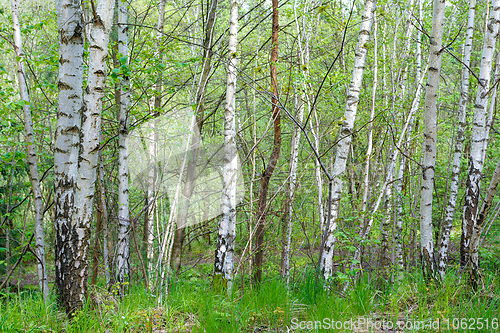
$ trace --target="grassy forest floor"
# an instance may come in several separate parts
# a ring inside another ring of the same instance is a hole
[[[77,313],[71,321],[57,305],[55,296],[51,295],[49,304],[46,308],[39,292],[23,288],[15,292],[0,294],[0,332],[268,332],[460,332],[464,331],[485,332],[498,332],[500,313],[500,278],[498,271],[490,270],[484,271],[483,284],[476,293],[471,290],[464,279],[460,279],[457,271],[451,270],[442,284],[425,281],[419,271],[407,274],[401,283],[392,283],[380,279],[368,281],[365,277],[345,294],[340,293],[341,284],[332,284],[330,291],[324,290],[322,282],[315,277],[314,271],[307,268],[297,275],[289,290],[279,277],[267,276],[259,288],[252,288],[246,280],[236,280],[231,296],[213,291],[208,274],[211,268],[209,263],[201,264],[177,281],[172,282],[169,295],[160,302],[158,297],[146,293],[142,286],[132,286],[127,296],[119,298],[101,287],[91,286],[91,296],[85,308]]]

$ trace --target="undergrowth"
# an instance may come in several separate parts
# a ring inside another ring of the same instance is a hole
[[[341,288],[325,289],[324,281],[317,278],[314,271],[306,269],[288,288],[280,278],[269,277],[258,287],[252,287],[248,280],[236,285],[230,296],[212,291],[210,281],[202,279],[179,279],[171,284],[169,295],[160,300],[157,296],[148,294],[142,286],[133,287],[125,297],[120,298],[99,287],[91,287],[89,298],[84,307],[70,320],[57,304],[56,297],[52,294],[46,307],[40,294],[32,291],[0,294],[0,331],[7,332],[263,332],[383,332],[378,329],[390,322],[400,328],[392,332],[436,332],[436,327],[429,326],[438,322],[440,326],[440,332],[456,332],[469,330],[474,320],[474,332],[491,332],[500,331],[498,326],[500,299],[500,283],[498,275],[485,272],[482,287],[474,293],[456,272],[450,271],[442,283],[425,280],[418,271],[407,274],[400,283],[387,282],[383,288],[379,288],[365,277],[343,294]],[[351,327],[344,324],[350,321]]]

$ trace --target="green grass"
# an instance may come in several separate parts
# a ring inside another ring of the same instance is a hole
[[[407,323],[441,320],[443,332],[458,332],[464,329],[453,329],[453,318],[467,318],[469,325],[482,317],[483,327],[488,319],[489,329],[475,329],[474,332],[495,332],[494,323],[498,323],[500,302],[500,281],[498,275],[486,272],[484,276],[484,284],[478,292],[473,293],[455,271],[450,272],[443,283],[427,282],[418,271],[407,274],[400,284],[385,284],[383,288],[378,288],[364,277],[344,295],[338,290],[332,289],[327,292],[312,270],[305,270],[297,281],[291,284],[290,289],[277,277],[268,276],[259,288],[252,288],[248,281],[235,283],[234,292],[229,296],[212,291],[209,279],[193,278],[180,279],[171,285],[170,294],[160,303],[157,297],[147,294],[141,286],[133,285],[128,295],[120,299],[100,288],[91,288],[90,297],[85,307],[70,320],[58,306],[55,297],[51,295],[48,306],[44,305],[39,293],[31,291],[14,294],[0,294],[0,332],[213,332],[287,332],[287,328],[297,328],[301,321],[303,329],[291,330],[295,332],[339,332],[351,330],[324,330],[325,318],[330,322],[370,320],[374,323],[384,321]],[[418,332],[435,332],[431,327]],[[317,325],[314,321],[322,322],[323,330]],[[359,332],[381,332],[374,329]],[[445,324],[445,320],[449,320],[449,330]]]

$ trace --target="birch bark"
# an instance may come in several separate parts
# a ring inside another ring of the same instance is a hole
[[[499,28],[500,10],[500,0],[492,0],[491,4],[490,17],[484,40],[477,93],[474,113],[471,146],[471,151],[469,159],[469,167],[462,225],[461,244],[460,253],[461,257],[460,261],[462,267],[468,265],[470,260],[469,255],[472,234],[477,221],[477,212],[479,200],[479,192],[482,172],[484,164],[484,143],[487,139],[486,123],[488,94],[490,87],[491,72],[494,49]]]
[[[30,98],[26,78],[26,74],[23,61],[24,57],[21,32],[19,20],[19,2],[16,0],[11,0],[11,6],[14,36],[15,53],[17,69],[17,76],[19,85],[21,100],[24,101],[23,108],[24,127],[27,146],[27,156],[34,201],[35,215],[35,242],[36,246],[35,251],[38,258],[37,267],[39,286],[43,294],[45,303],[47,303],[48,293],[48,285],[45,258],[45,247],[43,223],[43,200],[38,169],[37,156],[34,140],[33,127],[30,105]]]
[[[74,278],[74,287],[77,291],[72,296],[71,302],[79,308],[83,305],[88,292],[88,276],[90,237],[90,230],[93,217],[93,201],[97,176],[98,154],[100,148],[102,101],[104,93],[106,77],[106,62],[111,25],[113,16],[114,0],[99,1],[95,12],[89,37],[89,67],[82,119],[80,135],[80,152],[78,160],[78,168],[77,183],[74,200],[74,237],[71,245],[73,249],[71,272]]]
[[[337,220],[339,213],[342,188],[342,178],[346,169],[346,164],[352,138],[352,133],[357,110],[367,51],[367,45],[369,41],[373,15],[375,8],[376,1],[370,0],[366,0],[361,22],[357,45],[352,77],[347,97],[343,123],[340,130],[340,141],[338,142],[334,166],[333,167],[333,182],[331,206],[331,222],[328,227],[320,264],[321,270],[326,280],[333,274],[333,253],[336,240],[335,233],[337,226]]]
[[[150,292],[153,288],[154,280],[154,251],[153,247],[154,239],[154,214],[156,207],[157,200],[156,187],[156,173],[157,165],[156,161],[157,147],[157,136],[156,121],[153,121],[149,135],[148,145],[149,161],[148,177],[147,196],[147,213],[145,233],[146,233],[146,255],[148,264],[149,287]],[[158,2],[159,10],[157,26],[157,31],[155,39],[155,58],[161,59],[160,44],[164,28],[164,20],[166,0],[162,0]],[[161,106],[162,80],[161,76],[159,74],[154,86],[155,94],[151,101],[151,107],[154,115]]]
[[[234,261],[235,232],[236,224],[236,200],[237,166],[236,131],[236,103],[237,59],[238,8],[238,0],[230,0],[230,16],[229,57],[224,126],[224,147],[223,170],[222,213],[222,217],[219,223],[218,237],[215,254],[214,273],[214,283],[217,283],[217,276],[227,283],[227,290],[229,294],[232,288]]]
[[[432,207],[437,141],[436,119],[437,107],[437,97],[439,82],[441,64],[442,44],[445,4],[445,0],[434,0],[432,27],[430,39],[430,46],[429,67],[425,97],[425,106],[424,123],[425,127],[424,136],[424,153],[422,171],[422,180],[420,196],[420,230],[421,252],[424,274],[428,276],[433,276],[435,271],[434,247],[432,219]]]
[[[80,303],[79,295],[81,291],[77,282],[78,276],[73,274],[72,268],[75,262],[74,257],[76,249],[72,236],[76,233],[75,225],[73,221],[79,150],[79,139],[81,123],[81,113],[83,109],[83,76],[84,26],[79,2],[70,0],[56,0],[56,4],[59,38],[59,82],[58,113],[54,147],[55,235],[55,282],[60,301],[68,312],[73,311]]]
[[[470,67],[475,16],[476,0],[470,0],[469,5],[468,22],[464,49],[463,62],[464,66],[462,70],[461,92],[459,102],[459,110],[457,131],[450,186],[450,192],[445,218],[442,224],[441,237],[440,237],[437,262],[438,266],[438,271],[441,279],[443,279],[445,274],[448,256],[448,252],[451,228],[452,228],[458,192],[460,165],[463,147],[465,124],[466,126],[467,100],[469,93],[469,78],[470,76],[468,67]]]
[[[129,77],[125,74],[119,81],[120,89],[120,100],[118,143],[119,154],[118,159],[118,223],[119,227],[118,234],[117,254],[116,265],[116,282],[119,283],[119,289],[122,296],[125,293],[126,283],[129,279],[130,271],[130,227],[129,204],[129,172],[128,161],[129,135],[129,108],[130,104]],[[118,52],[125,61],[119,61],[125,66],[129,66],[128,37],[128,27],[127,23],[128,17],[128,3],[124,0],[119,0],[118,11]]]

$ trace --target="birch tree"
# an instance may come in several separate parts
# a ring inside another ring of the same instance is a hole
[[[129,279],[130,271],[130,227],[129,204],[129,169],[128,165],[129,145],[129,112],[130,100],[128,68],[120,79],[119,119],[118,146],[119,153],[118,160],[118,221],[119,229],[117,249],[116,270],[116,282],[120,284],[119,292],[123,295],[125,288],[125,283]],[[128,3],[124,0],[119,0],[118,13],[118,52],[121,57],[119,62],[125,66],[129,66],[128,37],[128,27],[127,23],[128,15]]]
[[[89,64],[86,93],[82,103],[80,98],[83,87],[83,21],[79,3],[65,2],[57,3],[60,34],[60,56],[59,91],[59,114],[56,136],[56,149],[55,164],[61,163],[68,166],[69,170],[62,168],[55,172],[56,199],[56,281],[62,302],[67,312],[71,313],[82,306],[87,295],[90,236],[90,230],[93,214],[93,200],[95,188],[98,153],[100,147],[102,102],[106,76],[106,60],[114,7],[114,0],[101,0],[93,10],[93,18],[89,38]],[[65,111],[62,115],[61,108]],[[68,91],[73,93],[66,95]]]
[[[77,251],[77,243],[72,239],[77,230],[73,220],[77,175],[78,171],[79,139],[81,123],[81,113],[84,107],[83,100],[83,76],[84,26],[79,2],[68,0],[56,0],[56,4],[59,38],[59,67],[58,86],[59,90],[58,105],[58,114],[54,146],[55,238],[55,283],[60,300],[67,311],[71,311],[80,305],[82,291],[79,275],[73,268],[78,260],[73,256]]]
[[[333,168],[333,181],[332,188],[330,225],[326,225],[326,237],[320,261],[320,267],[325,279],[329,278],[333,272],[333,256],[336,239],[335,234],[340,207],[340,202],[343,184],[341,178],[345,173],[348,154],[350,150],[355,119],[359,102],[359,95],[362,81],[367,50],[367,45],[369,41],[376,1],[370,0],[366,0],[363,13],[361,19],[360,30],[357,44],[353,71],[348,93],[347,98],[342,125],[339,131],[340,139],[337,146],[335,161]]]
[[[219,223],[217,243],[215,252],[214,275],[214,284],[219,284],[219,286],[226,284],[228,293],[231,291],[233,278],[234,256],[236,217],[236,196],[237,174],[236,124],[236,102],[237,58],[238,9],[238,0],[230,0],[230,21],[229,44],[228,51],[229,57],[226,96],[226,104],[224,116],[224,148],[223,169],[222,212],[222,217]]]
[[[437,263],[438,267],[438,271],[441,279],[443,279],[446,269],[450,237],[450,233],[453,223],[458,193],[460,165],[463,147],[465,124],[466,126],[467,102],[469,91],[469,69],[471,60],[472,46],[474,27],[476,4],[476,0],[469,1],[469,8],[467,28],[464,48],[463,53],[463,64],[458,116],[457,132],[454,152],[450,186],[449,189],[450,193],[446,209],[446,214],[443,222],[439,244]]]
[[[463,267],[469,264],[469,259],[470,243],[472,234],[477,221],[477,214],[479,199],[479,194],[481,178],[484,164],[484,153],[487,130],[486,122],[487,114],[487,104],[489,95],[492,63],[496,40],[499,28],[500,10],[500,0],[492,0],[491,5],[489,22],[487,28],[484,40],[477,92],[473,122],[471,148],[467,181],[462,228],[460,254],[460,262]]]
[[[435,269],[433,232],[432,221],[432,205],[436,156],[437,144],[437,129],[436,124],[437,102],[437,97],[441,65],[442,44],[445,4],[445,0],[434,0],[433,5],[433,11],[432,28],[430,38],[430,46],[429,65],[427,81],[425,93],[425,106],[424,123],[425,127],[424,136],[424,153],[422,169],[422,179],[420,195],[420,232],[421,252],[424,274],[430,276],[434,275]]]
[[[30,100],[24,65],[24,56],[19,18],[19,4],[18,0],[11,0],[11,8],[13,25],[15,53],[17,70],[17,75],[19,86],[21,100],[23,101],[23,108],[24,128],[26,140],[27,158],[29,166],[30,177],[34,201],[35,225],[35,240],[36,246],[35,250],[37,258],[37,269],[39,285],[43,295],[46,304],[49,292],[45,256],[45,247],[43,223],[43,212],[44,208],[38,168],[37,155],[34,141],[33,124],[31,115]]]
[[[153,247],[154,239],[154,214],[156,207],[157,196],[156,191],[156,173],[157,165],[156,161],[157,147],[157,136],[156,123],[154,120],[149,135],[148,145],[149,159],[148,179],[147,188],[147,201],[145,233],[146,245],[146,255],[148,264],[149,288],[151,291],[153,287],[154,253]],[[164,20],[166,0],[162,0],[158,2],[159,10],[156,36],[155,39],[155,59],[161,59],[160,45],[162,36],[164,29]],[[156,110],[160,109],[161,103],[162,84],[161,74],[160,73],[154,85],[154,95],[150,103],[151,109]]]

